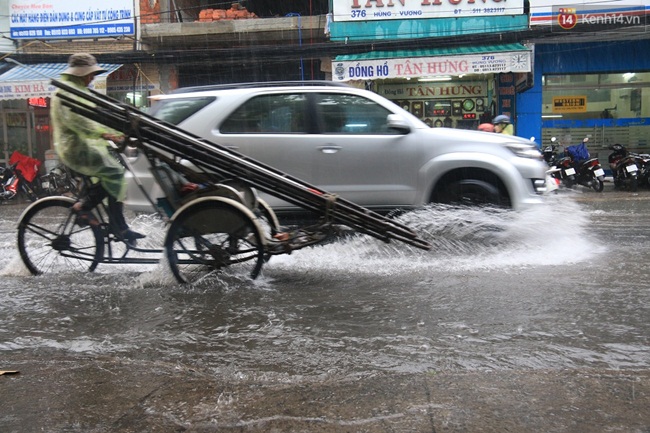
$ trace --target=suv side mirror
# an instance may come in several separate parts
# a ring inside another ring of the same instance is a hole
[[[397,130],[402,133],[406,134],[411,130],[410,126],[404,118],[397,114],[389,114],[387,117],[387,126],[389,129],[393,129]]]

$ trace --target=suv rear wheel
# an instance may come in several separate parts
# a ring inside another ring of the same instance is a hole
[[[431,201],[436,203],[468,205],[474,206],[489,205],[504,207],[512,207],[505,187],[499,178],[494,174],[486,170],[480,169],[459,169],[446,174],[437,184],[432,195]]]

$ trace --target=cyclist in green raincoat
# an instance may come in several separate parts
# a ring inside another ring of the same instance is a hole
[[[93,177],[96,182],[89,190],[88,196],[80,199],[72,208],[78,213],[77,220],[80,224],[100,224],[91,210],[108,195],[109,217],[111,228],[115,235],[130,242],[145,236],[129,229],[123,214],[123,202],[126,194],[125,169],[109,151],[107,139],[119,143],[123,138],[122,134],[76,113],[62,104],[62,100],[55,95],[52,99],[51,114],[55,150],[63,163],[72,169],[82,174]],[[85,52],[70,56],[67,69],[61,74],[61,81],[82,91],[89,92],[88,87],[96,75],[105,72],[97,63],[95,57]],[[69,97],[76,98],[68,92],[60,89],[55,94],[64,94]]]

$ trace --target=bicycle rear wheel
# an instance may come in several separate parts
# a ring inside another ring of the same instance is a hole
[[[37,201],[24,211],[19,222],[18,233],[18,249],[23,262],[31,273],[35,275],[52,272],[61,272],[76,271],[93,272],[103,257],[104,240],[101,228],[91,226],[81,227],[75,224],[75,215],[71,208],[74,203],[74,199],[67,199],[59,197],[49,197]]]

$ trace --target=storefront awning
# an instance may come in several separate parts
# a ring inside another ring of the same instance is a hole
[[[0,75],[0,100],[23,99],[35,97],[49,97],[57,89],[50,84],[51,79],[59,78],[61,73],[67,68],[67,63],[45,63],[47,64],[25,65],[18,65]],[[106,91],[106,79],[108,75],[121,67],[121,64],[99,64],[99,66],[108,72],[97,75],[90,87],[100,92]]]
[[[514,43],[510,44],[475,46],[449,47],[414,50],[380,51],[337,56],[332,63],[332,73],[334,81],[362,80],[451,76],[458,76],[468,74],[482,74],[516,72],[532,72],[532,49],[521,44]]]

